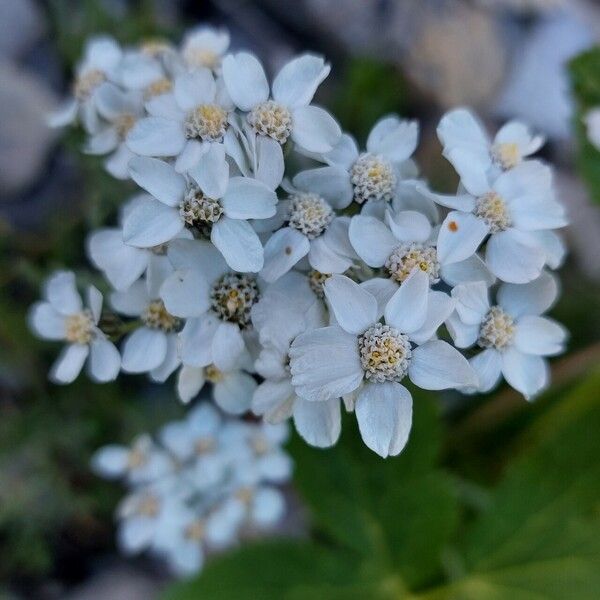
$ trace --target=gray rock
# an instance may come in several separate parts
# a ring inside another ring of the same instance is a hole
[[[0,195],[5,196],[14,194],[34,183],[40,173],[51,145],[57,133],[47,127],[45,116],[57,106],[57,99],[42,80],[8,62],[0,62],[0,128]]]
[[[23,55],[41,36],[45,29],[43,16],[37,4],[32,0],[0,0],[0,57],[7,57],[15,59]]]

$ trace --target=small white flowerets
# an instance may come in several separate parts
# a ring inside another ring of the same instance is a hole
[[[285,512],[285,502],[280,486],[290,479],[293,462],[281,447],[288,437],[286,425],[273,426],[239,422],[225,418],[208,404],[202,403],[193,409],[185,420],[166,424],[154,442],[148,434],[138,438],[130,448],[114,445],[98,449],[92,460],[92,467],[97,474],[110,479],[121,479],[130,491],[121,502],[117,512],[119,523],[119,543],[125,553],[134,554],[147,550],[164,559],[175,574],[189,577],[202,569],[207,552],[221,551],[236,544],[249,528],[267,530],[277,524]]]
[[[31,308],[31,327],[41,337],[69,342],[50,374],[59,383],[74,381],[87,358],[92,380],[113,380],[119,372],[145,373],[156,383],[171,378],[179,399],[186,404],[208,394],[228,419],[205,401],[185,421],[168,424],[158,436],[160,444],[141,436],[130,449],[111,445],[95,455],[94,468],[108,477],[123,477],[133,489],[120,508],[120,542],[127,552],[149,548],[165,556],[177,573],[188,574],[200,569],[205,552],[235,542],[241,523],[272,524],[283,511],[281,492],[274,486],[290,477],[290,462],[281,448],[289,418],[305,442],[318,447],[334,446],[341,432],[342,406],[355,413],[364,443],[383,457],[399,454],[409,438],[413,401],[404,381],[428,390],[489,391],[502,377],[528,399],[547,387],[549,375],[545,357],[563,352],[566,334],[561,326],[540,315],[553,304],[559,290],[549,270],[559,267],[566,252],[555,230],[567,224],[564,210],[555,195],[550,167],[531,157],[544,142],[521,123],[509,122],[491,140],[472,112],[462,108],[446,114],[437,129],[445,154],[462,179],[456,195],[431,192],[412,158],[417,144],[419,124],[389,114],[374,125],[363,152],[328,112],[312,104],[315,93],[331,69],[322,57],[306,54],[287,62],[270,86],[260,61],[248,52],[229,53],[229,34],[202,26],[186,35],[181,47],[158,40],[123,49],[107,37],[91,40],[77,74],[76,97],[53,122],[66,125],[79,116],[89,136],[85,151],[108,156],[104,167],[116,178],[130,178],[143,190],[123,204],[116,225],[92,231],[87,244],[88,256],[113,289],[101,319],[102,296],[93,286],[85,309],[71,273],[57,272],[45,286],[45,300]],[[586,120],[594,143],[597,117],[593,111]],[[251,412],[265,425],[249,425],[239,418]],[[445,324],[455,347],[442,340]]]

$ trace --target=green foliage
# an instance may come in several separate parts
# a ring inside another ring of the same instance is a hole
[[[570,70],[573,89],[578,107],[575,118],[575,125],[579,146],[578,167],[582,178],[586,180],[593,198],[596,202],[600,202],[600,151],[591,144],[587,138],[585,125],[582,120],[589,109],[600,106],[600,46],[577,56],[570,64]]]
[[[252,545],[213,562],[197,579],[171,587],[164,600],[251,598],[255,600],[282,599],[359,599],[483,600],[594,599],[600,591],[600,464],[597,459],[600,451],[600,372],[595,373],[537,412],[541,413],[504,450],[514,458],[475,514],[462,493],[468,485],[436,466],[439,462],[440,424],[430,398],[415,397],[415,428],[404,454],[384,462],[362,447],[350,422],[345,423],[344,437],[335,449],[327,451],[312,450],[296,439],[291,446],[297,463],[296,484],[311,513],[310,540],[284,540]]]

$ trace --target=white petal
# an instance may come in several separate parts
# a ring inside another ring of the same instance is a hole
[[[353,189],[348,172],[345,168],[338,166],[326,166],[302,171],[295,176],[293,180],[294,186],[302,190],[312,192],[321,196],[334,208],[341,209],[347,207],[351,202],[353,198]]]
[[[202,569],[204,562],[204,554],[203,549],[200,543],[186,540],[185,542],[175,545],[166,555],[169,567],[177,575],[184,578],[189,577],[197,573]]]
[[[344,273],[352,264],[352,260],[346,256],[334,251],[326,241],[325,236],[321,236],[312,240],[310,244],[310,249],[308,255],[308,260],[311,267],[322,273]]]
[[[221,322],[214,335],[212,343],[212,350],[213,362],[218,369],[222,371],[229,371],[234,368],[245,348],[244,340],[237,325],[233,323]],[[249,398],[248,403],[251,403]]]
[[[204,372],[204,368],[190,367],[184,365],[180,370],[177,381],[177,390],[178,396],[182,402],[187,403],[191,401],[200,391],[204,385],[205,381]]]
[[[151,116],[162,117],[174,121],[183,121],[185,118],[185,113],[177,104],[174,93],[168,92],[152,98],[145,103],[146,112]]]
[[[296,337],[290,349],[292,382],[298,394],[309,401],[321,401],[339,397],[355,390],[363,379],[363,372],[358,352],[356,336],[346,332],[338,326],[333,326],[305,332]]]
[[[544,251],[546,264],[552,269],[557,269],[563,264],[566,254],[566,247],[564,242],[560,235],[554,231],[536,231],[529,233],[536,241],[540,248]]]
[[[357,259],[358,258],[349,240],[349,228],[351,219],[346,216],[335,217],[323,234],[322,237],[326,245],[334,252],[345,257]]]
[[[469,362],[477,375],[479,380],[478,391],[484,393],[489,391],[496,386],[501,375],[502,363],[501,355],[496,349],[488,348],[470,359]]]
[[[377,320],[377,301],[374,296],[355,282],[343,275],[334,274],[325,283],[323,287],[325,295],[335,315],[338,324],[349,333],[358,334],[364,331]]]
[[[262,278],[269,282],[273,282],[286,273],[303,257],[307,255],[310,249],[310,244],[306,236],[294,229],[286,227],[274,233],[269,239],[264,248],[264,266],[260,273]]]
[[[121,357],[118,350],[113,343],[104,338],[97,338],[91,342],[90,349],[89,371],[91,377],[98,382],[113,381],[117,376],[121,367]]]
[[[115,128],[110,126],[89,137],[84,147],[83,152],[90,155],[104,155],[116,149],[119,143],[119,137]]]
[[[51,340],[60,340],[65,339],[66,329],[65,316],[58,313],[49,302],[38,302],[33,305],[29,311],[28,320],[29,325],[33,332],[40,337]]]
[[[443,265],[440,270],[441,277],[449,286],[455,286],[461,283],[480,281],[484,281],[489,286],[493,285],[496,280],[495,276],[491,274],[485,263],[477,254],[473,254],[471,257],[459,262]]]
[[[263,416],[265,421],[271,423],[278,423],[283,421],[291,416],[295,398],[297,398],[289,379],[284,372],[284,378],[277,381],[265,380],[255,389],[252,400],[252,410],[255,415],[259,416]]]
[[[470,213],[464,213],[452,210],[447,216],[441,226],[438,237],[437,248],[438,260],[443,264],[453,263],[463,261],[474,254],[489,232],[489,226],[481,219]]]
[[[116,151],[107,158],[104,162],[104,168],[113,177],[120,180],[126,180],[130,178],[128,165],[130,160],[135,156],[124,143],[120,143]]]
[[[70,344],[63,349],[53,365],[51,369],[49,377],[54,383],[63,384],[68,384],[75,380],[79,374],[89,353],[89,346],[85,344]]]
[[[285,501],[280,491],[274,488],[262,488],[256,494],[252,509],[252,520],[256,525],[264,527],[275,523],[282,518],[285,512]]]
[[[136,122],[134,126],[129,132],[126,139],[126,143],[130,150],[136,154],[143,156],[177,156],[183,149],[186,142],[186,138],[181,123],[160,117],[147,117]]]
[[[258,272],[262,269],[264,262],[262,245],[258,236],[249,223],[245,221],[223,217],[212,227],[211,240],[221,253],[230,267],[239,272]]]
[[[122,231],[118,229],[101,229],[93,232],[87,240],[88,255],[96,267],[103,271],[113,287],[118,290],[124,290],[134,283],[143,273],[148,263],[147,251],[124,244]]]
[[[377,319],[383,316],[386,306],[400,286],[394,281],[388,278],[376,277],[375,278],[369,279],[361,283],[360,286],[365,289],[375,297],[377,301],[378,309]]]
[[[134,554],[146,548],[151,542],[154,535],[154,525],[148,518],[134,517],[133,518],[124,520],[121,524],[118,530],[118,543],[121,550],[126,554]]]
[[[44,284],[44,294],[54,309],[59,313],[65,315],[69,315],[78,312],[82,310],[82,301],[76,287],[76,282],[74,273],[67,271],[58,271],[51,276]]]
[[[340,140],[330,152],[322,155],[322,159],[330,165],[337,165],[347,172],[358,158],[359,154],[358,146],[354,138],[350,134],[343,133]]]
[[[546,388],[549,382],[549,371],[547,363],[542,357],[528,354],[524,354],[514,348],[509,348],[502,353],[502,372],[507,382],[516,390],[523,394],[526,399],[529,400]]]
[[[398,245],[398,241],[387,226],[376,217],[357,215],[352,217],[349,229],[349,235],[350,241],[354,249],[360,257],[371,267],[379,267],[383,266],[394,248]]]
[[[468,213],[473,211],[475,207],[475,198],[470,194],[465,193],[461,194],[438,194],[434,193],[421,183],[417,183],[415,186],[416,191],[429,200],[448,208]]]
[[[465,357],[448,343],[440,340],[433,340],[413,349],[408,371],[410,379],[415,385],[428,390],[438,390],[471,386],[477,386],[478,382],[476,374]]]
[[[163,301],[168,312],[174,316],[186,318],[199,316],[205,313],[210,307],[210,287],[206,280],[198,269],[191,269],[183,271],[176,271],[169,276],[163,283],[160,288],[160,297]]]
[[[131,177],[136,183],[165,205],[173,207],[178,206],[183,200],[186,190],[186,181],[183,176],[175,172],[173,166],[161,160],[147,157],[134,157],[129,163],[129,169]]]
[[[167,350],[167,340],[166,335],[162,331],[145,327],[141,327],[128,336],[125,340],[122,350],[122,369],[127,372],[134,373],[139,373],[146,372],[158,367],[164,361]]]
[[[106,478],[117,478],[123,476],[126,472],[130,455],[129,449],[123,446],[112,444],[103,447],[96,451],[92,457],[91,462],[92,470],[97,474]]]
[[[185,225],[176,208],[167,206],[156,200],[146,200],[139,203],[125,218],[123,226],[123,236],[125,243],[136,247],[147,248],[160,245],[172,239],[180,233]]]
[[[144,280],[138,280],[125,290],[111,293],[110,301],[113,308],[118,312],[125,315],[135,317],[140,315],[145,309],[150,301]]]
[[[395,116],[382,118],[373,128],[367,140],[367,150],[372,153],[381,154],[394,162],[402,162],[409,158],[413,153],[417,147],[419,128],[417,121],[401,120]]]
[[[276,211],[277,197],[276,193],[262,182],[253,179],[242,177],[233,177],[230,180],[225,194],[221,201],[225,214],[229,217],[235,219],[262,219],[274,216]]]
[[[399,240],[405,242],[426,242],[429,238],[431,234],[431,226],[426,216],[416,211],[403,211],[394,214],[389,211],[386,214],[386,222],[394,235]]]
[[[100,291],[94,286],[90,285],[87,289],[87,304],[89,309],[91,310],[93,319],[96,325],[99,321],[101,316],[103,301],[103,297]]]
[[[184,174],[195,167],[198,163],[211,144],[202,142],[195,139],[190,139],[186,141],[183,149],[175,161],[174,168],[177,173]]]
[[[337,144],[341,136],[341,130],[338,124],[332,116],[320,107],[310,105],[297,108],[293,111],[293,128],[291,136],[294,142],[302,148],[311,152],[328,152]]]
[[[189,111],[200,105],[212,103],[215,97],[216,87],[214,79],[210,70],[206,68],[197,68],[190,72],[187,72],[177,76],[174,83],[174,95],[179,106],[185,111]]]
[[[196,166],[189,171],[190,176],[194,179],[204,193],[209,197],[215,199],[221,198],[225,193],[229,179],[229,166],[225,157],[225,148],[223,144],[215,143],[210,145],[209,149],[203,153]]]
[[[466,348],[475,344],[479,336],[480,327],[479,323],[471,325],[465,324],[455,311],[446,321],[446,326],[455,346],[458,348]]]
[[[275,140],[269,137],[263,136],[256,136],[256,161],[255,178],[263,183],[273,191],[280,185],[283,178],[285,168],[283,152],[282,146]]]
[[[78,108],[78,102],[74,99],[69,99],[54,112],[47,116],[47,120],[48,126],[52,128],[57,128],[72,124],[76,120]]]
[[[356,415],[361,435],[364,442],[369,448],[384,458],[397,455],[401,452],[408,440],[412,424],[412,398],[410,392],[401,384],[394,382],[385,382],[383,383],[368,383],[359,393],[355,408]]]
[[[267,100],[269,95],[269,87],[263,67],[257,58],[251,54],[245,52],[241,52],[234,55],[228,55],[223,59],[222,69],[224,81],[232,101],[243,111],[248,111],[258,104]]]
[[[188,319],[183,329],[179,335],[181,345],[180,350],[182,361],[185,365],[196,367],[202,367],[207,366],[213,362],[212,347],[213,339],[220,322],[215,316],[210,313],[200,318]]]
[[[456,311],[463,322],[470,325],[480,324],[489,310],[490,306],[487,285],[483,282],[475,282],[457,285],[451,292],[452,296],[456,301]]]
[[[150,372],[150,379],[155,382],[161,383],[165,382],[172,373],[178,368],[181,363],[179,356],[178,343],[178,339],[177,334],[173,333],[166,334],[167,346],[165,357],[161,364]]]
[[[490,271],[503,281],[514,283],[527,283],[538,277],[545,263],[545,253],[537,244],[535,240],[529,234],[513,229],[508,229],[502,232],[492,235],[488,241],[486,249],[486,262]]]
[[[248,374],[241,372],[235,372],[224,377],[223,380],[215,384],[213,392],[215,402],[221,409],[227,413],[235,415],[240,415],[248,411],[250,408],[254,392],[257,386],[255,380]]]
[[[273,81],[273,96],[276,101],[291,108],[310,104],[317,88],[330,72],[330,66],[325,63],[322,57],[304,54],[288,62],[280,71]]]
[[[567,338],[567,332],[563,326],[553,320],[543,317],[527,315],[522,317],[517,321],[514,342],[515,347],[520,351],[526,354],[531,354],[545,356],[549,356],[558,354],[564,351],[564,345]]]
[[[182,239],[175,239],[169,243],[167,255],[175,269],[188,270],[192,270],[196,269],[205,276],[207,282],[212,283],[224,274],[229,270],[224,260],[218,250],[208,240]]]
[[[384,312],[386,323],[398,329],[402,332],[409,334],[418,330],[424,325],[427,314],[429,293],[429,275],[419,269],[415,269],[394,294],[386,306]]]
[[[445,114],[438,124],[437,133],[441,143],[446,147],[450,147],[468,145],[478,148],[482,154],[488,151],[490,142],[484,127],[474,114],[469,110],[465,108],[457,108]]]
[[[558,283],[556,277],[547,272],[542,272],[541,276],[527,284],[511,284],[505,283],[500,286],[497,293],[497,298],[498,304],[514,318],[518,318],[524,315],[539,315],[548,310],[555,302],[557,298],[559,289]]]
[[[295,427],[302,438],[310,445],[321,448],[326,448],[335,445],[339,437],[341,430],[341,421],[340,400],[336,398],[321,402],[310,402],[298,397],[293,406],[293,416]]]
[[[446,293],[439,291],[431,291],[428,296],[427,313],[424,323],[418,330],[410,333],[410,340],[417,344],[421,344],[434,337],[437,330],[452,313],[455,305],[454,301]]]

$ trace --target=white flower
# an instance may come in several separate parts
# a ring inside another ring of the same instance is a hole
[[[525,283],[538,277],[548,257],[544,244],[536,233],[561,227],[567,224],[564,208],[554,197],[551,172],[548,167],[536,161],[525,161],[510,170],[503,172],[496,178],[488,181],[484,179],[474,184],[462,181],[467,192],[454,196],[430,194],[437,202],[452,209],[441,226],[437,244],[439,261],[443,265],[459,262],[472,256],[488,236],[485,253],[485,262],[490,271],[501,280],[513,283]]]
[[[443,154],[452,164],[460,176],[463,184],[468,189],[472,187],[480,188],[486,184],[489,176],[504,170],[512,169],[521,163],[524,159],[538,151],[544,142],[543,136],[533,135],[527,126],[517,121],[512,121],[504,125],[491,142],[483,126],[469,109],[460,108],[449,112],[441,119],[437,132],[444,149]]]
[[[182,173],[194,167],[213,143],[221,142],[229,125],[229,113],[234,108],[226,94],[221,82],[215,80],[211,72],[205,68],[179,74],[174,81],[173,91],[158,96],[148,101],[146,107],[150,116],[142,120],[133,127],[127,137],[127,145],[133,153],[143,156],[170,157],[177,156],[175,171]]]
[[[207,68],[217,72],[220,68],[222,59],[229,46],[230,40],[229,32],[224,29],[220,29],[204,26],[199,26],[188,31],[184,37],[180,52],[184,62],[188,67],[195,68]]]
[[[99,475],[106,478],[126,478],[128,483],[134,485],[153,482],[172,472],[176,466],[167,454],[156,445],[148,435],[142,435],[135,439],[130,448],[115,444],[104,446],[94,453],[91,461],[92,469]]]
[[[77,66],[72,98],[67,101],[58,111],[49,117],[49,125],[53,127],[60,127],[71,124],[79,117],[86,131],[92,134],[96,132],[100,125],[100,121],[97,110],[97,94],[106,82],[112,80],[122,57],[122,51],[114,39],[105,36],[93,37],[87,42],[82,60]]]
[[[469,360],[479,377],[479,385],[475,388],[481,392],[489,391],[497,384],[502,374],[509,384],[529,400],[548,386],[549,378],[547,363],[542,357],[555,355],[563,352],[567,334],[566,330],[556,322],[540,315],[554,303],[558,290],[556,280],[549,274],[544,272],[536,280],[524,285],[502,284],[497,292],[497,305],[491,305],[487,287],[481,283],[465,283],[454,288],[452,294],[456,301],[456,313],[448,320],[447,325],[456,346],[465,348],[476,344],[484,350]]]
[[[208,237],[219,250],[232,269],[242,272],[259,272],[263,265],[263,248],[258,236],[247,220],[268,218],[274,215],[277,197],[274,191],[259,181],[244,177],[229,177],[229,169],[222,144],[213,144],[190,174],[192,181],[177,173],[171,165],[157,159],[138,156],[130,161],[131,177],[153,196],[153,200],[135,208],[124,221],[124,242],[137,247],[152,247],[165,243],[177,236],[186,226],[200,236]]]
[[[585,124],[587,128],[587,136],[591,144],[595,146],[600,151],[600,108],[596,108],[589,111],[586,115],[584,119]]]
[[[334,149],[327,153],[322,153],[319,158],[329,165],[308,170],[298,174],[293,180],[296,185],[320,194],[333,204],[336,208],[344,208],[354,200],[365,205],[380,204],[391,201],[396,197],[400,181],[411,171],[409,159],[416,147],[418,136],[418,126],[416,121],[407,121],[393,115],[380,119],[375,125],[370,133],[367,141],[366,152],[360,153],[354,139],[349,134],[344,134]]]
[[[252,54],[241,52],[224,57],[222,67],[223,79],[229,95],[236,106],[247,114],[247,120],[257,134],[271,137],[281,144],[291,138],[298,147],[311,152],[329,152],[338,142],[342,133],[339,126],[329,112],[310,104],[317,88],[330,72],[330,68],[321,57],[306,54],[298,57],[287,63],[274,79],[271,100],[268,81],[261,63]]]
[[[452,286],[461,281],[472,281],[485,280],[491,285],[495,279],[488,271],[482,260],[475,254],[460,263],[442,266],[439,261],[436,248],[437,228],[433,228],[427,218],[420,212],[408,210],[395,213],[387,210],[385,216],[385,223],[373,216],[357,215],[352,218],[349,230],[350,241],[358,255],[368,265],[375,268],[384,268],[388,278],[373,278],[363,284],[384,303],[394,294],[400,284],[417,268],[428,274],[430,285],[437,284],[441,278]]]
[[[213,398],[216,404],[225,412],[229,414],[238,415],[245,413],[250,409],[253,394],[257,386],[255,379],[243,370],[239,366],[228,371],[223,371],[212,365],[200,367],[188,366],[184,364],[179,372],[177,384],[177,392],[181,401],[186,403],[195,398],[207,382],[213,383]]]
[[[235,369],[246,348],[246,341],[251,332],[250,310],[260,297],[260,289],[256,278],[253,274],[234,273],[227,266],[217,249],[208,242],[199,240],[175,240],[169,245],[168,256],[175,269],[174,273],[166,279],[161,288],[160,295],[170,313],[188,319],[180,335],[180,353],[183,363],[190,367],[206,367],[212,365],[222,372],[229,372]]]
[[[125,338],[122,347],[122,370],[131,373],[141,373],[148,372],[154,381],[163,382],[181,365],[177,347],[177,332],[181,324],[180,319],[168,312],[158,292],[166,273],[162,273],[154,280],[138,280],[125,291],[116,291],[111,294],[111,304],[116,311],[126,316],[140,318],[141,324]]]
[[[98,382],[113,381],[119,373],[121,359],[118,351],[112,342],[108,340],[98,326],[102,310],[102,294],[93,286],[89,286],[87,296],[88,307],[84,308],[82,300],[76,288],[75,276],[72,272],[60,271],[51,276],[46,282],[44,290],[45,301],[38,302],[30,309],[29,322],[32,329],[41,338],[52,340],[64,340],[68,343],[52,367],[50,377],[54,382],[66,384],[75,380],[87,359],[89,377]]]
[[[123,228],[119,227],[102,228],[91,232],[86,243],[88,257],[95,267],[101,270],[112,286],[119,291],[124,291],[147,272],[147,278],[151,280],[159,276],[168,266],[168,260],[165,256],[168,244],[163,244],[148,248],[139,248],[126,244],[123,240]],[[143,204],[152,201],[152,196],[143,193],[136,196],[126,203],[121,210],[121,222],[139,204]],[[191,240],[192,234],[188,229],[184,229],[176,236]]]
[[[276,284],[269,287],[259,302],[252,309],[252,320],[259,334],[261,351],[255,363],[256,371],[265,379],[255,391],[252,403],[252,412],[263,417],[267,423],[278,423],[292,416],[296,429],[309,444],[319,447],[330,447],[336,443],[341,430],[340,400],[335,398],[322,402],[310,402],[298,396],[292,386],[289,365],[289,348],[296,336],[311,329],[322,327],[326,324],[323,302],[315,297],[306,277],[296,272],[291,272],[279,279]]]
[[[431,339],[441,322],[439,317],[447,311],[431,310],[437,303],[431,299],[443,292],[429,292],[429,276],[418,268],[402,284],[385,306],[385,324],[378,321],[381,313],[376,297],[344,275],[334,275],[324,283],[325,294],[338,324],[306,332],[296,337],[290,349],[292,381],[297,393],[308,401],[317,402],[356,393],[355,408],[360,431],[366,445],[383,457],[400,453],[407,441],[412,422],[412,400],[409,392],[400,382],[407,374],[415,385],[425,389],[436,390],[476,385],[478,379],[467,361],[458,351],[444,341]],[[443,303],[452,304],[448,297]]]
[[[337,216],[333,208],[324,198],[314,193],[296,190],[291,193],[287,200],[280,202],[286,225],[271,235],[264,248],[264,266],[260,273],[266,281],[273,282],[286,273],[299,261],[306,256],[311,267],[323,273],[343,273],[351,266],[356,255],[348,239],[349,217]]]
[[[134,155],[124,142],[128,133],[143,114],[143,101],[141,93],[136,91],[125,92],[113,84],[107,83],[100,88],[96,95],[96,103],[97,109],[103,120],[97,132],[91,135],[84,148],[85,153],[95,155],[113,154],[103,163],[107,172],[117,179],[125,179],[129,178],[128,165],[129,161]]]

